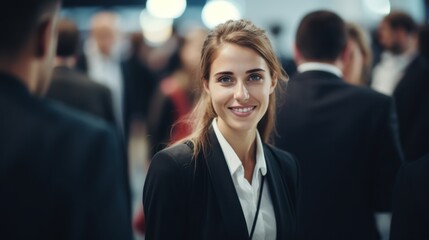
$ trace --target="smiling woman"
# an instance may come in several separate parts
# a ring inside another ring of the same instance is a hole
[[[211,68],[211,74],[209,79],[204,81],[204,87],[207,94],[211,98],[213,107],[217,115],[217,122],[219,129],[226,138],[236,142],[232,138],[243,139],[239,142],[244,144],[243,140],[247,141],[246,145],[251,146],[256,136],[257,125],[267,111],[269,103],[269,97],[273,92],[277,82],[277,77],[271,77],[270,72],[265,60],[252,49],[229,43],[225,43],[218,51],[217,57],[213,62]],[[246,160],[247,149],[243,149],[235,144],[231,144],[238,155],[243,155],[240,159]],[[250,176],[247,180],[251,181],[252,168],[247,171],[245,167],[245,173],[249,172]]]
[[[209,33],[204,43],[201,56],[200,98],[189,120],[189,124],[193,129],[192,134],[174,145],[156,154],[153,159],[145,183],[143,198],[146,220],[145,239],[295,239],[297,194],[298,190],[299,166],[291,155],[268,144],[274,125],[276,102],[275,91],[278,81],[286,80],[287,76],[274,53],[265,31],[244,20],[236,20],[219,25]]]

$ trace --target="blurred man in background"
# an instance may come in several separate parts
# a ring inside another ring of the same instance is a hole
[[[394,105],[391,98],[369,89],[347,84],[343,79],[342,70],[350,52],[350,47],[347,43],[346,23],[336,14],[328,11],[316,11],[306,15],[299,24],[296,36],[295,60],[298,66],[298,73],[290,79],[285,95],[285,102],[278,115],[278,138],[275,142],[277,146],[294,154],[300,163],[302,171],[301,184],[301,195],[298,213],[298,240],[330,240],[337,239],[360,240],[374,240],[379,239],[374,213],[390,211],[391,207],[392,194],[396,173],[402,160],[401,151],[397,138]]]
[[[428,27],[422,27],[419,32],[418,36],[418,51],[415,57],[406,68],[402,77],[393,94],[396,104],[397,109],[401,143],[402,142],[406,159],[410,161],[416,160],[429,153],[429,65],[429,60],[427,56],[427,51],[429,40],[427,36]]]
[[[77,68],[87,73],[93,79],[97,82],[109,88],[112,94],[113,105],[115,120],[120,131],[127,142],[129,126],[131,115],[131,106],[134,97],[133,88],[129,79],[122,57],[123,54],[121,46],[120,16],[113,12],[101,11],[92,16],[90,27],[90,37],[85,41],[83,49],[83,55],[78,59]]]
[[[46,96],[52,99],[56,100],[74,108],[101,118],[113,125],[115,124],[110,90],[105,86],[94,81],[84,74],[75,69],[80,39],[79,32],[75,23],[70,20],[65,19],[61,19],[58,24],[58,43],[55,61],[55,68],[53,74],[52,81]]]
[[[0,8],[0,27],[2,34],[0,41],[0,192],[0,239],[131,239],[130,214],[128,184],[122,162],[123,150],[120,146],[116,132],[106,123],[43,99],[39,98],[48,88],[56,46],[57,20],[60,8],[60,0],[11,1]]]
[[[387,95],[392,95],[396,87],[401,80],[409,64],[415,59],[417,52],[417,26],[412,18],[408,14],[401,12],[391,12],[390,14],[384,17],[379,26],[378,33],[379,41],[384,49],[381,57],[381,61],[374,67],[371,87],[375,90]]]

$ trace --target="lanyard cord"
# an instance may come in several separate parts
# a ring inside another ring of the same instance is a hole
[[[249,240],[251,240],[253,236],[256,224],[258,217],[261,201],[263,191],[265,176],[262,175],[261,185],[260,190],[258,201],[257,208],[253,223],[251,231],[249,238]]]

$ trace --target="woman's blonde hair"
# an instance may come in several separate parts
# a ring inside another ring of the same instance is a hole
[[[372,59],[372,53],[370,45],[369,39],[364,30],[359,26],[353,23],[349,22],[348,24],[347,22],[347,29],[348,37],[357,44],[358,47],[363,57],[363,63],[360,82],[359,84],[364,85],[368,84],[371,73]]]
[[[218,50],[225,44],[233,44],[253,50],[265,60],[270,72],[271,78],[277,78],[278,81],[286,81],[288,77],[274,52],[270,42],[263,29],[258,28],[251,22],[247,20],[231,20],[219,25],[208,33],[203,45],[200,64],[200,79],[198,88],[200,95],[199,99],[196,104],[188,119],[188,123],[192,129],[191,134],[184,139],[189,140],[194,144],[193,154],[195,158],[202,150],[204,154],[208,146],[208,133],[212,121],[217,115],[212,105],[210,97],[204,90],[204,81],[209,81],[211,65],[217,56]],[[276,97],[275,91],[269,96],[269,106],[267,111],[258,124],[257,128],[264,142],[269,142],[275,125]]]

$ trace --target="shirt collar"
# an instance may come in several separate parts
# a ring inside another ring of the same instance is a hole
[[[315,62],[306,62],[308,63],[304,63],[298,66],[298,70],[300,73],[308,71],[316,70],[328,72],[333,74],[341,78],[342,77],[343,77],[342,71],[337,67],[334,65],[325,63]]]
[[[216,137],[219,142],[225,158],[231,175],[233,175],[237,172],[240,167],[243,168],[242,163],[235,152],[231,146],[222,134],[219,129],[217,125],[217,118],[213,118],[212,124]],[[262,175],[265,176],[267,172],[266,162],[264,153],[263,148],[262,141],[257,130],[256,135],[256,160],[255,169],[253,177],[258,176],[257,174],[260,170]]]

